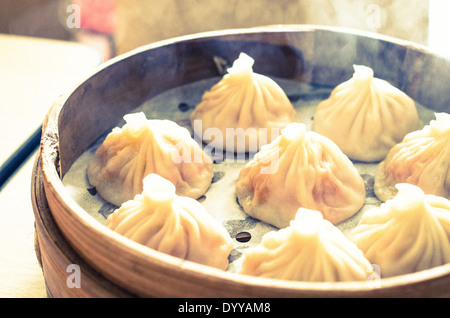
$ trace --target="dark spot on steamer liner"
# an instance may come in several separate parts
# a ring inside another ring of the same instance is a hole
[[[203,195],[197,199],[198,202],[202,202],[206,200],[206,196],[204,195]]]
[[[374,177],[370,175],[366,174],[362,174],[361,176],[363,179],[365,186],[366,193],[366,197],[376,197],[375,193],[374,192]]]
[[[314,90],[316,91],[299,94],[291,94],[287,96],[289,100],[293,103],[297,102],[300,100],[305,101],[309,101],[313,100],[320,99],[324,100],[330,96],[330,92],[328,91],[320,91]]]
[[[189,109],[194,108],[187,103],[183,102],[181,102],[180,104],[179,102],[178,109],[182,112],[187,112]]]
[[[114,210],[118,208],[117,206],[108,202],[105,202],[102,206],[98,211],[98,213],[104,217],[106,219],[109,215],[110,214],[114,212]]]
[[[224,223],[225,228],[227,229],[230,234],[231,237],[235,237],[238,234],[242,232],[247,232],[252,229],[257,225],[259,221],[249,216],[244,219],[238,220],[229,220]]]
[[[242,253],[235,249],[233,249],[229,255],[228,258],[228,260],[230,264],[241,257]]]
[[[217,171],[213,173],[215,174],[214,175],[211,183],[213,183],[217,182],[223,178],[225,174],[223,171]]]
[[[235,237],[238,242],[244,243],[250,241],[251,237],[252,237],[250,233],[245,231],[237,233]]]
[[[296,94],[292,95],[289,95],[288,98],[291,102],[296,102],[302,98],[302,95],[300,94]]]

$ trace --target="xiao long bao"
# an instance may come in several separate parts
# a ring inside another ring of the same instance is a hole
[[[297,123],[292,123],[282,130],[281,135],[269,144],[262,147],[260,151],[240,171],[235,191],[239,203],[247,214],[279,228],[286,227],[295,216],[297,210],[301,207],[320,211],[329,222],[337,224],[355,214],[363,205],[365,201],[365,187],[363,179],[352,163],[331,140],[314,132],[306,130],[305,124]]]
[[[142,182],[145,176],[151,173],[156,173],[169,180],[175,185],[177,194],[187,196],[196,199],[205,193],[210,185],[213,177],[213,165],[211,159],[191,136],[188,130],[169,120],[147,119],[143,112],[124,115],[126,123],[122,128],[116,127],[109,133],[88,164],[87,171],[90,184],[94,186],[102,198],[118,206],[142,192],[143,186]]]
[[[233,247],[233,243],[226,229],[217,220],[213,218],[197,200],[187,197],[175,195],[175,186],[169,181],[155,174],[149,174],[143,181],[143,192],[135,196],[133,200],[126,201],[121,206],[108,216],[106,225],[114,231],[136,242],[161,252],[184,259],[225,270],[228,265],[228,257]]]
[[[444,197],[450,200],[450,115],[446,113],[435,113],[436,119],[432,121],[422,129],[407,134],[404,139],[390,150],[385,160],[380,163],[375,177],[374,192],[380,200],[385,201],[394,197],[397,191],[395,187],[396,183],[408,183],[413,184],[419,187],[427,194],[432,194]]]
[[[363,281],[370,279],[372,275],[376,275],[372,266],[355,244],[348,239],[339,229],[324,219],[321,213],[317,211],[300,208],[288,227],[275,231],[270,232],[264,235],[260,244],[247,250],[244,254],[240,273],[250,275],[262,277],[296,281],[322,282]]]
[[[314,130],[319,133],[329,138],[338,145],[343,152],[351,159],[366,162],[376,162],[384,159],[390,149],[396,144],[402,140],[407,133],[421,128],[422,124],[419,118],[415,103],[410,97],[386,81],[374,77],[374,73],[371,68],[360,65],[354,65],[354,72],[353,77],[334,88],[329,98],[319,103],[314,115]]]
[[[394,198],[385,202],[379,207],[373,208],[364,213],[359,223],[350,234],[350,239],[364,252],[365,256],[370,262],[379,266],[381,277],[388,277],[416,272],[445,264],[450,262],[450,201],[442,197],[431,195],[427,195],[417,186],[405,183],[395,185],[399,191]]]
[[[255,152],[259,150],[260,146],[266,144],[278,136],[281,128],[292,122],[299,120],[293,106],[285,93],[279,85],[269,77],[253,72],[254,59],[242,52],[238,59],[234,61],[233,66],[228,69],[228,73],[208,91],[203,94],[201,102],[197,105],[190,117],[191,123],[195,134],[201,138],[209,147],[219,150],[225,150],[229,152]]]

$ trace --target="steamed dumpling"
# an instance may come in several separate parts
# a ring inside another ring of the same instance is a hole
[[[244,255],[240,272],[244,274],[262,277],[297,281],[320,282],[363,281],[368,279],[374,272],[372,266],[355,244],[345,237],[343,233],[329,222],[324,220],[320,212],[301,208],[297,213],[295,219],[291,221],[290,226],[278,231],[273,231],[264,235],[260,244],[248,250]]]
[[[149,173],[156,173],[172,182],[176,187],[177,194],[197,198],[204,194],[210,185],[213,175],[212,161],[190,135],[188,130],[169,120],[148,120],[142,112],[124,116],[126,123],[122,128],[116,127],[109,133],[88,164],[87,171],[90,184],[96,187],[99,194],[106,200],[118,206],[122,203],[133,198],[137,194],[142,192],[142,181]]]
[[[406,134],[422,127],[414,101],[404,93],[386,81],[374,77],[373,69],[365,66],[355,65],[353,77],[334,88],[329,98],[319,103],[314,116],[314,130],[335,142],[350,159],[368,162],[381,161],[392,147],[403,139]]]
[[[404,183],[397,185],[398,193],[395,198],[384,203],[379,207],[366,211],[359,223],[351,233],[351,239],[364,253],[366,257],[371,263],[379,265],[381,277],[388,277],[420,271],[445,264],[450,262],[450,201],[442,197],[431,195],[425,195],[422,190],[414,185]]]
[[[432,194],[444,197],[450,200],[450,115],[446,113],[437,113],[436,118],[421,130],[412,132],[405,136],[402,142],[394,146],[387,155],[386,159],[379,164],[377,173],[375,177],[374,192],[380,200],[385,201],[393,198],[397,192],[395,186],[398,183],[408,183],[413,184],[419,187],[427,194]]]
[[[307,131],[305,125],[300,123],[294,123],[287,126],[279,137],[271,143],[262,147],[252,160],[245,165],[240,172],[235,190],[238,201],[246,213],[256,218],[280,228],[288,226],[300,207],[321,211],[325,218],[332,223],[337,224],[355,214],[363,205],[365,201],[365,186],[362,178],[351,162],[332,141],[314,132]]]
[[[108,216],[106,225],[114,231],[136,242],[170,255],[202,264],[224,269],[228,267],[228,257],[233,247],[233,243],[226,229],[206,211],[203,205],[194,199],[176,195],[174,184],[156,174],[150,174],[144,179],[143,192],[135,196],[133,200],[126,201],[121,206]]]
[[[254,60],[242,52],[224,77],[208,91],[204,93],[201,101],[196,107],[190,117],[194,133],[212,148],[234,152],[256,152],[260,146],[269,142],[278,136],[281,129],[289,123],[297,120],[296,112],[282,88],[273,79],[260,74],[254,73],[252,68]]]

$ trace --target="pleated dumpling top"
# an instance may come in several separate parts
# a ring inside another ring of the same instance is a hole
[[[354,229],[349,237],[364,253],[366,257],[371,263],[379,266],[381,277],[388,277],[416,272],[445,264],[450,262],[450,201],[440,196],[427,195],[417,186],[405,183],[396,184],[398,192],[394,198],[385,202],[379,207],[372,208],[364,213],[359,223]]]
[[[233,247],[233,243],[229,234],[222,224],[210,215],[201,203],[192,198],[176,195],[174,185],[169,181],[155,174],[150,174],[144,180],[143,192],[131,200],[124,202],[121,206],[108,216],[106,225],[114,231],[136,242],[156,250],[177,257],[226,270],[228,264],[228,257]]]
[[[195,134],[211,147],[232,152],[255,152],[263,145],[268,143],[280,134],[280,130],[289,123],[298,121],[296,111],[284,91],[274,80],[267,76],[253,72],[254,59],[242,52],[238,59],[234,61],[233,65],[223,77],[209,91],[205,92],[200,103],[196,107],[190,117],[192,126]]]
[[[282,134],[269,144],[264,146],[240,171],[236,185],[236,195],[239,203],[245,212],[256,218],[280,228],[288,226],[300,207],[320,211],[326,219],[335,225],[354,215],[364,205],[366,192],[363,179],[353,164],[331,140],[312,131],[307,131],[305,124],[297,123],[292,123],[282,130]]]
[[[435,113],[436,119],[432,121],[422,129],[407,134],[404,139],[390,150],[385,160],[380,163],[375,178],[374,191],[380,200],[385,201],[394,197],[397,191],[395,187],[397,183],[407,183],[415,185],[419,187],[427,194],[431,194],[440,196],[450,199],[450,114],[444,113]]]
[[[241,273],[254,276],[296,281],[323,282],[364,281],[370,279],[375,275],[373,267],[356,245],[352,242],[337,228],[328,221],[324,220],[321,212],[300,208],[297,213],[295,219],[291,221],[290,226],[276,231],[269,232],[263,236],[262,242],[246,251],[243,257]]]
[[[338,145],[343,152],[351,159],[366,162],[377,162],[383,160],[391,148],[403,139],[406,134],[423,126],[419,118],[414,100],[399,89],[384,80],[374,77],[374,71],[369,67],[361,65],[354,65],[354,72],[353,77],[334,88],[329,98],[319,103],[314,115],[314,130],[319,133],[329,138]]]
[[[150,173],[156,173],[169,180],[175,185],[177,194],[197,198],[204,194],[210,186],[213,176],[213,166],[211,158],[205,153],[201,147],[191,136],[187,129],[170,120],[147,119],[143,112],[124,115],[126,123],[123,127],[116,127],[109,133],[88,164],[87,171],[90,184],[95,186],[102,198],[118,206],[128,200],[133,199],[135,195],[141,193],[143,188],[142,180]]]

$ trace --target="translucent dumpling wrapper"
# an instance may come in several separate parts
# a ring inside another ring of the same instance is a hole
[[[150,173],[156,173],[172,182],[176,187],[177,194],[194,198],[198,198],[206,192],[211,183],[213,175],[213,168],[211,159],[191,136],[188,130],[169,120],[146,119],[144,112],[124,115],[126,123],[122,128],[116,127],[109,133],[88,164],[87,171],[90,184],[95,186],[102,198],[118,206],[128,200],[133,199],[135,195],[141,193],[143,188],[142,180]]]
[[[264,235],[260,244],[247,250],[244,254],[240,273],[254,276],[295,281],[323,282],[362,281],[372,279],[372,275],[376,275],[372,266],[355,244],[348,239],[342,232],[328,221],[324,220],[321,212],[300,208],[297,213],[295,219],[291,221],[290,226],[276,231],[269,232]]]
[[[378,264],[381,277],[391,277],[397,275],[412,273],[445,264],[450,262],[450,201],[442,197],[431,195],[425,195],[421,189],[411,184],[402,183],[397,185],[398,193],[395,198],[384,203],[379,207],[372,208],[364,213],[359,223],[352,231],[350,235],[351,240],[363,251],[367,259],[373,264]]]
[[[375,162],[383,160],[391,148],[403,139],[406,134],[423,127],[419,118],[415,103],[409,96],[386,81],[375,77],[372,68],[360,65],[354,65],[354,72],[353,77],[334,88],[329,98],[321,102],[315,110],[313,126],[315,131],[329,138],[338,145],[343,152],[351,159],[366,162]]]
[[[207,212],[203,205],[194,199],[176,195],[174,185],[169,181],[155,174],[150,174],[144,180],[143,192],[131,200],[124,202],[121,206],[108,216],[106,224],[108,228],[136,242],[166,254],[205,265],[211,266],[225,270],[228,265],[228,257],[233,247],[233,243],[229,234],[223,226]]]
[[[380,200],[385,201],[393,198],[397,194],[396,183],[409,183],[418,186],[427,194],[431,194],[441,196],[450,199],[450,115],[446,113],[436,113],[436,119],[432,121],[422,129],[407,134],[404,139],[390,150],[385,160],[380,163],[375,177],[374,192]]]
[[[240,171],[235,191],[239,203],[245,212],[253,217],[280,228],[286,227],[295,216],[297,211],[301,207],[320,211],[326,219],[335,225],[354,215],[363,205],[365,201],[365,187],[363,179],[353,164],[331,140],[311,131],[307,131],[305,125],[300,123],[294,123],[287,126],[279,137],[261,149]]]
[[[190,117],[194,133],[202,139],[211,149],[224,150],[231,152],[255,152],[263,145],[268,143],[280,134],[280,129],[284,127],[289,123],[298,121],[296,111],[283,90],[275,81],[267,76],[253,72],[254,59],[242,52],[238,59],[234,61],[233,65],[217,84],[204,94],[201,101],[195,108]]]

